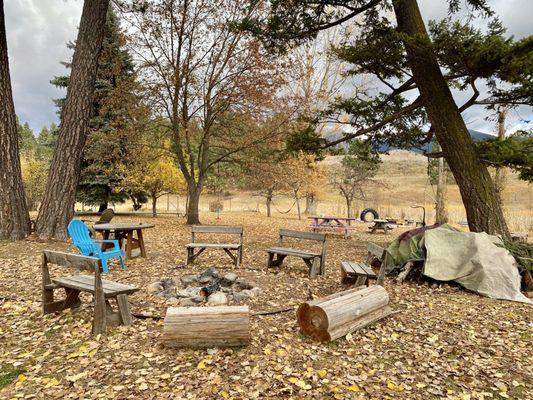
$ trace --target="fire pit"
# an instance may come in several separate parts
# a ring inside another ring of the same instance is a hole
[[[195,275],[191,274],[173,278],[166,278],[156,282],[151,283],[148,287],[149,292],[158,296],[166,298],[173,304],[181,306],[199,306],[206,303],[210,305],[222,305],[230,303],[240,304],[256,295],[260,289],[250,282],[234,273],[230,272],[223,275],[215,268],[210,268],[199,274]]]

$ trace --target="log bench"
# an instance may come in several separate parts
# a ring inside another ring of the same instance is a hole
[[[279,246],[267,249],[268,257],[267,264],[267,268],[276,267],[280,267],[287,256],[292,256],[301,258],[309,268],[309,276],[314,277],[317,275],[321,275],[325,274],[326,235],[321,233],[305,232],[285,229],[281,229],[279,233]],[[290,238],[322,242],[322,247],[321,252],[296,249],[287,247],[283,247],[283,238]]]
[[[98,258],[45,250],[42,257],[42,290],[43,314],[58,312],[68,308],[77,308],[81,306],[80,293],[85,292],[93,294],[94,302],[94,314],[92,330],[93,335],[105,334],[107,325],[131,325],[133,321],[127,296],[140,289],[133,286],[106,280],[102,280],[100,275],[101,263]],[[60,266],[88,272],[95,275],[86,275],[78,274],[51,278],[48,264],[54,264]],[[54,300],[54,294],[55,290],[64,290],[66,295],[63,300]],[[118,311],[114,311],[109,301],[111,298],[116,302]]]
[[[243,248],[243,226],[208,226],[198,225],[196,226],[192,226],[191,231],[192,238],[191,243],[186,245],[187,251],[187,265],[193,263],[199,255],[207,249],[221,249],[229,255],[235,266],[239,267],[242,262]],[[203,243],[195,241],[195,235],[200,233],[207,234],[230,235],[240,235],[240,239],[238,243]]]
[[[377,279],[377,276],[371,268],[367,265],[363,263],[359,263],[348,261],[342,261],[341,264],[341,284],[353,284],[356,286],[369,285],[369,279]]]

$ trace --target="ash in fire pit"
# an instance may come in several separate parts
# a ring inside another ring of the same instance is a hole
[[[219,271],[215,268],[209,268],[202,273],[197,275],[186,275],[179,278],[167,278],[157,282],[154,282],[148,286],[148,291],[159,296],[169,299],[172,302],[181,306],[198,306],[205,302],[211,305],[222,305],[230,303],[241,303],[250,298],[255,296],[260,289],[250,282],[232,272],[221,275]]]

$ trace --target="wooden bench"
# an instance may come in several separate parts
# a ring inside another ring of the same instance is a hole
[[[43,310],[44,314],[56,312],[69,308],[77,308],[81,306],[81,302],[79,296],[81,292],[87,292],[93,294],[94,300],[94,316],[92,330],[93,335],[105,334],[107,325],[130,325],[133,321],[129,306],[128,295],[140,289],[133,286],[106,280],[102,280],[100,274],[101,264],[98,258],[45,250],[42,257],[42,290]],[[48,263],[81,271],[86,271],[95,275],[84,275],[80,274],[51,278]],[[66,297],[62,300],[54,300],[54,290],[65,289]],[[108,299],[113,299],[117,302],[118,312],[114,312]]]
[[[268,255],[267,268],[274,267],[280,267],[287,256],[301,257],[309,269],[309,276],[314,277],[317,275],[323,275],[325,271],[326,241],[326,235],[321,233],[306,232],[283,229],[281,229],[279,233],[279,247],[272,247],[267,249]],[[322,248],[320,252],[316,252],[283,247],[283,238],[292,238],[322,242]]]
[[[341,264],[341,284],[355,284],[355,286],[368,285],[370,279],[377,279],[377,276],[369,266],[363,263],[359,263],[348,261],[342,261]]]
[[[196,226],[192,226],[191,231],[192,238],[191,243],[187,244],[187,265],[194,262],[196,258],[208,248],[213,249],[221,249],[228,254],[236,266],[239,267],[242,262],[243,246],[243,226],[208,226],[198,225]],[[195,235],[200,233],[226,235],[240,235],[239,243],[201,243],[195,241]],[[199,250],[195,253],[195,249]]]
[[[384,248],[374,243],[369,243],[367,247],[368,253],[367,259],[366,262],[368,265],[372,265],[372,260],[376,259],[381,262],[383,259],[384,254],[385,250]]]

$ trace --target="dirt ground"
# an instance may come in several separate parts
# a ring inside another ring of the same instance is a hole
[[[251,317],[251,345],[241,349],[166,349],[160,343],[162,320],[137,319],[131,327],[110,328],[107,336],[90,337],[92,304],[88,295],[81,310],[43,316],[41,310],[41,285],[40,256],[43,249],[74,251],[71,245],[60,242],[41,243],[31,238],[18,243],[0,242],[0,388],[0,398],[95,399],[255,399],[259,398],[362,399],[529,399],[533,398],[533,327],[532,308],[522,304],[487,299],[450,285],[397,285],[387,278],[385,286],[390,295],[393,308],[399,312],[373,325],[331,343],[319,344],[300,334],[293,311],[271,315]],[[276,242],[279,227],[304,229],[308,222],[281,218],[269,218],[253,213],[227,213],[217,222],[212,214],[202,216],[203,224],[243,224],[245,231],[244,265],[237,273],[256,283],[262,291],[247,303],[253,312],[278,309],[306,301],[309,290],[317,297],[341,291],[339,265],[342,260],[364,261],[369,240],[384,246],[399,233],[370,235],[364,225],[348,239],[333,235],[328,236],[326,276],[311,280],[301,259],[289,259],[278,273],[266,270],[266,248]],[[185,267],[185,244],[190,241],[189,229],[180,218],[116,218],[117,222],[155,222],[156,228],[144,231],[148,256],[126,261],[127,269],[122,271],[114,264],[106,278],[139,286],[141,290],[129,298],[133,313],[150,312],[154,315],[164,315],[167,304],[165,300],[147,293],[145,289],[150,283],[166,277],[177,277],[214,266],[223,272],[233,270],[229,257],[221,251],[204,253],[193,267]]]

